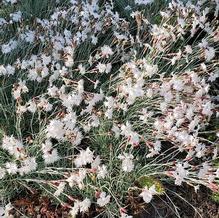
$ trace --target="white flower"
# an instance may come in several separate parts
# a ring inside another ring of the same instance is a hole
[[[200,121],[198,117],[196,115],[194,118],[190,123],[188,127],[189,127],[189,131],[194,131],[195,127],[198,126],[199,126],[199,121]]]
[[[127,137],[129,137],[132,132],[132,126],[131,125],[127,120],[126,124],[122,124],[121,129],[121,134]]]
[[[81,132],[78,128],[75,128],[73,134],[75,137],[71,142],[73,145],[79,145],[81,142],[83,138],[83,136]]]
[[[41,55],[42,59],[43,65],[46,66],[50,64],[51,62],[51,56],[47,56],[46,54],[43,54]]]
[[[97,178],[100,179],[104,179],[106,176],[108,172],[107,169],[108,168],[104,165],[100,165],[102,166],[98,166],[97,171]]]
[[[79,95],[77,94],[71,93],[67,95],[62,95],[61,98],[63,106],[65,106],[70,112],[72,108],[74,105],[78,105],[76,106],[80,105],[82,98],[82,97],[79,93]]]
[[[150,4],[154,2],[154,0],[135,0],[135,4],[142,5],[146,5]]]
[[[196,157],[200,158],[204,156],[206,149],[205,145],[201,143],[199,143],[196,147],[195,149],[196,153]]]
[[[17,163],[13,163],[7,162],[5,165],[6,169],[8,173],[13,175],[17,173],[18,172],[18,168],[16,164]]]
[[[148,87],[146,94],[146,95],[148,98],[152,98],[154,93],[153,89],[149,88]]]
[[[13,94],[15,99],[17,99],[21,97],[21,93],[27,93],[29,90],[26,85],[26,81],[24,81],[20,80],[16,87],[13,88]]]
[[[60,120],[54,120],[56,119],[52,120],[51,120],[49,125],[48,125],[46,129],[47,133],[47,137],[50,138],[63,139],[65,133],[63,121],[62,123]]]
[[[106,69],[106,65],[101,63],[98,63],[97,68],[100,73],[104,73]]]
[[[109,203],[110,201],[111,196],[110,195],[106,195],[106,193],[105,192],[101,192],[99,198],[97,200],[97,204],[101,207],[103,207]]]
[[[4,178],[4,177],[6,173],[5,169],[4,169],[0,167],[0,179]]]
[[[184,87],[184,84],[182,80],[180,79],[174,78],[173,83],[173,88],[177,91],[182,91]]]
[[[69,113],[65,115],[65,116],[62,120],[63,124],[64,123],[66,131],[67,130],[74,130],[76,124],[77,118],[77,116],[75,112],[69,112]]]
[[[99,154],[91,164],[91,168],[93,169],[97,169],[100,165],[101,161]]]
[[[200,43],[197,45],[201,48],[207,48],[208,44],[207,40],[204,38],[203,38],[201,43]]]
[[[22,15],[21,11],[17,11],[17,12],[10,14],[10,18],[11,17],[13,21],[18,22],[21,20],[22,16]]]
[[[4,26],[2,25],[7,24],[7,22],[4,18],[0,18],[0,26]]]
[[[49,95],[53,97],[55,97],[57,94],[59,89],[55,86],[52,86],[47,89]]]
[[[120,134],[120,128],[115,124],[114,124],[111,130],[114,132],[116,138],[119,138]]]
[[[33,31],[29,31],[23,34],[20,35],[22,36],[20,36],[22,40],[24,40],[29,43],[33,43],[35,38],[35,32]]]
[[[28,105],[27,110],[31,112],[31,113],[35,113],[37,109],[37,106],[35,102],[31,101],[29,103],[29,107]]]
[[[105,115],[108,119],[112,119],[113,115],[113,109],[111,108],[112,109],[108,109],[105,111]]]
[[[72,217],[75,218],[78,213],[80,209],[80,203],[81,202],[77,201],[73,203],[75,204],[74,205],[73,208],[69,211],[71,212],[69,212]]]
[[[140,120],[141,120],[145,123],[147,123],[148,119],[149,118],[153,116],[153,112],[152,111],[148,112],[147,109],[144,108],[144,110],[143,108],[141,114],[143,114],[139,116]]]
[[[215,49],[212,47],[207,47],[205,50],[205,57],[206,61],[209,61],[213,59],[215,55]]]
[[[208,81],[213,82],[219,77],[219,71],[217,72],[212,72],[209,77],[208,80]]]
[[[82,212],[83,213],[88,211],[91,205],[91,201],[87,198],[84,199],[84,200],[80,202],[81,201],[76,201],[74,204],[74,206],[70,211],[71,216],[74,217],[80,212]]]
[[[20,90],[18,89],[17,89],[13,91],[13,95],[15,99],[19,99],[21,96]]]
[[[101,47],[101,54],[106,57],[108,58],[110,55],[113,55],[113,51],[112,50],[108,45],[103,45],[105,46]]]
[[[138,145],[140,140],[139,137],[138,133],[137,133],[133,131],[132,132],[132,127],[130,123],[127,121],[125,125],[123,124],[122,123],[121,130],[121,135],[123,135],[129,139],[129,143],[134,146]]]
[[[151,186],[148,190],[148,187],[145,187],[140,195],[146,203],[150,203],[153,197],[153,195],[157,194],[156,189],[154,184],[153,186]]]
[[[4,217],[7,218],[14,218],[14,216],[10,214],[10,212],[13,208],[12,204],[10,203],[9,203],[5,206]]]
[[[78,84],[77,89],[79,94],[83,94],[84,90],[84,80],[82,79],[78,81]]]
[[[5,215],[5,211],[4,207],[0,207],[0,217],[2,218],[6,217],[3,215]]]
[[[89,163],[92,163],[94,156],[92,150],[91,152],[89,148],[85,149],[87,150],[81,150],[79,156],[78,154],[77,158],[75,158],[74,162],[76,166],[76,167],[80,167]]]
[[[201,78],[196,74],[198,73],[192,72],[188,72],[191,78],[193,83],[196,84],[198,84],[199,83]]]
[[[71,55],[67,55],[65,59],[65,66],[68,67],[72,67],[74,64],[74,60],[72,56]]]
[[[150,153],[149,154],[148,153],[146,157],[149,158],[150,158],[158,154],[159,154],[159,153],[161,149],[161,142],[160,141],[156,141],[153,146],[154,147],[150,147],[149,149]]]
[[[149,158],[154,156],[155,155],[159,154],[159,153],[161,149],[161,142],[160,141],[156,141],[153,145],[154,146],[149,149],[150,151],[149,155],[148,153],[146,157],[148,157]]]
[[[219,178],[219,169],[217,169],[216,172],[216,177]]]
[[[219,148],[215,147],[212,153],[213,153],[212,160],[215,160],[217,157],[218,153],[218,149]],[[219,134],[218,133],[218,135],[219,135]]]
[[[18,105],[17,108],[17,112],[16,110],[17,114],[22,114],[26,112],[27,110],[26,106],[24,105]]]
[[[107,63],[106,66],[105,74],[106,72],[106,74],[110,73],[112,68],[112,64],[111,63]]]
[[[79,206],[80,204],[80,212],[87,212],[89,209],[91,205],[91,203],[90,199],[86,198],[81,202],[80,202]]]
[[[52,142],[50,140],[46,140],[45,143],[42,144],[42,150],[43,152],[52,150]]]
[[[97,127],[101,124],[100,123],[98,116],[97,116],[93,114],[90,118],[89,122],[90,120],[90,126],[93,127]]]
[[[124,152],[122,156],[121,153],[118,157],[121,161],[122,159],[122,167],[123,171],[127,172],[131,172],[134,168],[134,165],[133,160],[134,156],[131,154],[125,153]]]
[[[7,3],[13,4],[17,3],[18,0],[3,0]]]
[[[35,171],[37,169],[37,165],[35,157],[27,157],[25,160],[21,161],[21,167],[18,169],[21,176],[22,175],[27,174],[31,172],[31,171]]]
[[[9,44],[3,44],[1,47],[3,55],[4,54],[5,54],[9,53],[17,47],[17,41],[11,39],[8,43]]]
[[[177,18],[178,23],[183,29],[185,27],[186,23],[184,19],[182,18]]]
[[[44,111],[48,112],[52,110],[53,106],[53,105],[48,102],[45,102],[44,106],[43,107]]]
[[[6,68],[2,65],[0,65],[0,77],[2,75],[6,75],[7,73],[7,72]]]
[[[201,179],[205,179],[206,175],[207,177],[208,171],[209,171],[211,167],[210,166],[207,162],[204,162],[202,165],[202,167],[198,173],[198,178]]]
[[[175,171],[173,173],[173,177],[175,177],[175,184],[177,185],[181,185],[184,180],[187,176],[188,175],[188,171],[185,168],[187,167],[187,163],[181,164],[183,163],[177,163]]]
[[[73,187],[75,185],[79,185],[77,186],[81,189],[83,189],[84,186],[83,181],[85,178],[87,173],[85,169],[79,169],[79,171],[77,172],[72,173],[70,177],[66,180],[69,184],[70,187]]]
[[[203,105],[203,109],[202,112],[205,116],[206,115],[210,117],[213,113],[212,108],[213,110],[213,105],[210,101],[206,103]]]
[[[45,163],[45,164],[50,165],[48,164],[52,164],[59,160],[59,157],[57,149],[50,149],[52,150],[48,150],[46,151],[45,149],[43,156]]]
[[[112,65],[110,63],[106,64],[98,63],[97,68],[100,73],[105,73],[103,72],[108,73],[111,71]]]
[[[129,140],[130,144],[132,144],[134,146],[138,145],[140,140],[139,138],[139,134],[135,132],[131,132],[129,138],[130,136]]]
[[[185,46],[185,50],[187,54],[192,54],[193,51],[191,46],[190,45],[186,45],[188,46]]]
[[[164,94],[164,99],[166,103],[170,103],[172,101],[173,97],[173,95],[171,91],[167,92]]]
[[[94,36],[91,36],[91,43],[95,45],[97,44],[98,40],[98,38]]]
[[[194,110],[195,110],[193,105],[190,104],[190,106],[189,104],[186,112],[186,118],[190,120],[190,122],[193,118],[194,114]]]
[[[81,64],[79,64],[78,69],[79,69],[79,73],[82,75],[85,75],[86,74],[86,70],[84,66]]]
[[[23,148],[24,147],[22,143],[23,142],[21,142],[13,137],[14,136],[8,137],[9,136],[4,136],[3,139],[2,144],[2,148],[8,151],[10,155],[12,155],[16,157],[16,159],[18,159],[24,157],[25,153],[24,155]]]
[[[11,65],[8,65],[6,66],[6,70],[8,75],[14,75],[15,72],[15,67]],[[1,72],[0,72],[0,75],[1,75]],[[1,71],[1,70],[0,70]]]
[[[180,49],[178,53],[176,53],[176,54],[171,60],[171,64],[174,65],[175,65],[176,61],[179,60],[180,60],[182,53]]]
[[[158,66],[157,65],[153,65],[146,63],[143,64],[143,65],[145,72],[146,70],[145,74],[149,77],[150,77],[150,78],[158,72]]]
[[[160,110],[164,113],[167,109],[167,103],[165,102],[161,102],[160,105]]]
[[[114,99],[111,95],[110,97],[106,97],[106,102],[105,100],[104,105],[108,108],[113,108],[114,104]]]
[[[156,141],[154,144],[154,150],[158,152],[160,151],[161,147],[161,142],[160,141]]]

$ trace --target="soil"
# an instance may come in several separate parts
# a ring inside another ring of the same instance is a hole
[[[150,207],[146,208],[142,213],[135,216],[135,218],[175,218],[179,217],[184,218],[219,218],[219,204],[215,202],[210,198],[211,194],[209,190],[203,187],[199,187],[201,188],[196,193],[193,188],[187,186],[182,188],[182,187],[169,186],[169,192],[167,189],[167,195],[170,197],[171,201],[165,196],[160,198],[156,198]],[[179,196],[182,196],[186,199],[184,200],[174,194],[175,191]],[[178,216],[174,209],[174,204],[178,211]],[[190,203],[186,203],[185,200],[188,202]]]
[[[166,188],[166,195],[154,197],[154,198],[151,204],[145,205],[143,210],[136,215],[134,215],[134,218],[175,218],[179,217],[184,218],[219,218],[219,205],[210,198],[211,194],[209,190],[203,187],[199,187],[201,188],[196,193],[193,188],[187,186],[183,187],[179,187],[168,185],[168,188]],[[38,193],[27,197],[23,197],[19,199],[13,200],[13,205],[16,209],[11,210],[11,214],[16,218],[21,218],[23,213],[26,217],[37,218],[63,218],[68,217],[69,208],[59,205],[53,205],[51,201],[46,197],[40,197]],[[94,206],[92,210],[89,214],[82,216],[78,216],[78,218],[93,218],[97,215]],[[187,203],[178,196],[183,196],[188,203]],[[177,208],[178,214],[176,212],[173,208]],[[142,202],[139,202],[140,205]]]

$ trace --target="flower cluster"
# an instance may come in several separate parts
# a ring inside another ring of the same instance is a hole
[[[34,157],[30,157],[27,153],[22,142],[18,140],[16,140],[13,136],[9,137],[8,136],[4,136],[1,147],[9,153],[14,159],[14,161],[12,162],[7,162],[4,164],[4,168],[2,165],[0,169],[1,173],[1,175],[0,177],[2,178],[5,176],[6,172],[11,175],[17,174],[18,173],[21,175],[27,174],[31,172],[31,171],[35,171],[37,167],[36,158]]]

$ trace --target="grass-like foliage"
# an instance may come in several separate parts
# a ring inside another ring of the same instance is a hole
[[[150,0],[65,0],[4,0],[0,7],[0,186],[0,195],[5,205],[21,193],[37,191],[50,197],[53,201],[69,208],[69,214],[73,217],[92,213],[97,216],[129,218],[137,212],[133,206],[133,202],[138,202],[139,208],[143,208],[146,204],[150,204],[154,197],[168,194],[165,187],[169,182],[179,186],[186,183],[197,190],[200,184],[218,192],[219,169],[217,165],[218,157],[218,122],[219,112],[216,86],[219,75],[219,52],[218,1],[197,1],[193,2]],[[6,214],[11,210],[8,204]],[[174,207],[178,218],[177,207]]]

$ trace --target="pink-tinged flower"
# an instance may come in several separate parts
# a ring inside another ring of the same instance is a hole
[[[181,185],[185,178],[186,178],[188,174],[188,170],[184,169],[187,167],[187,163],[181,164],[183,163],[177,163],[176,168],[176,170],[172,173],[174,174],[172,174],[175,179],[175,184],[177,185]]]
[[[113,51],[112,50],[108,45],[104,45],[101,49],[101,53],[103,56],[108,58],[109,56],[113,55]]]
[[[219,190],[219,186],[218,185],[214,183],[210,183],[208,187],[214,192],[218,192]]]
[[[146,203],[150,203],[153,197],[153,195],[157,194],[157,192],[155,188],[155,185],[151,186],[148,190],[148,187],[145,187],[140,195]]]
[[[123,171],[127,172],[131,172],[134,168],[134,165],[133,160],[134,156],[131,154],[125,153],[124,152],[122,156],[121,153],[118,157],[121,161],[122,159],[122,167]]]
[[[105,192],[101,192],[98,199],[97,200],[97,204],[101,207],[103,207],[109,203],[110,201],[111,196],[110,195],[106,195],[106,193]]]

